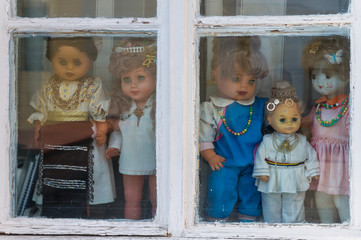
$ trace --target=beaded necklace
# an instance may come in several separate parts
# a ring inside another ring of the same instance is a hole
[[[228,125],[225,117],[222,112],[222,108],[217,108],[217,110],[219,114],[223,124],[227,130],[229,132],[236,136],[239,136],[245,134],[249,128],[251,124],[251,120],[253,113],[253,104],[249,105],[249,116],[248,121],[246,126],[242,131],[238,132],[233,131]]]
[[[317,121],[319,122],[321,126],[328,127],[330,127],[336,124],[339,120],[341,118],[345,115],[348,110],[348,108],[349,102],[347,97],[345,100],[341,102],[341,104],[338,103],[334,104],[331,105],[318,103],[316,107],[316,111],[315,113]],[[340,108],[340,112],[337,114],[336,118],[329,120],[322,120],[321,117],[321,107],[323,107],[327,109],[335,107],[339,107],[337,106],[343,106]]]

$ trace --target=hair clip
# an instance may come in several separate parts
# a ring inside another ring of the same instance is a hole
[[[278,99],[274,99],[273,102],[271,102],[267,103],[266,107],[269,112],[271,112],[275,110],[278,104],[280,104],[281,101]],[[290,108],[291,107],[295,104],[294,103],[293,99],[289,98],[284,101],[284,103],[285,105]]]
[[[146,57],[147,57],[145,61],[144,61],[142,65],[146,67],[150,67],[151,64],[156,62],[156,58],[155,53],[153,49],[147,47],[145,50],[146,52]]]
[[[319,41],[315,42],[311,45],[311,47],[309,51],[310,54],[316,54],[319,48],[319,45],[322,43]]]
[[[267,110],[271,112],[275,110],[276,106],[280,103],[279,99],[274,99],[273,102],[271,102],[267,103]]]
[[[329,63],[330,64],[338,64],[342,63],[343,59],[342,57],[343,51],[341,48],[340,50],[339,50],[335,53],[329,54],[325,54],[324,56],[327,60]]]

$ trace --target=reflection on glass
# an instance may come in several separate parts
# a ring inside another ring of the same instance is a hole
[[[201,9],[201,14],[207,16],[224,16],[247,15],[261,16],[266,15],[297,15],[320,14],[328,14],[347,13],[349,5],[349,0],[320,0],[316,1],[310,0],[305,0],[301,1],[295,0],[226,0],[228,1],[220,0],[202,0]]]
[[[154,39],[132,38],[119,42],[124,44],[113,43],[113,38],[69,37],[42,37],[28,38],[19,38],[18,53],[18,82],[17,86],[18,118],[18,141],[16,181],[16,216],[63,218],[105,218],[152,219],[156,209],[155,144],[154,124],[155,106],[154,102],[156,71],[156,44]],[[114,77],[106,70],[110,66]],[[123,75],[128,88],[122,84]],[[108,93],[110,88],[114,89],[112,96]]]
[[[118,18],[129,17],[156,17],[156,0],[135,0],[131,1],[117,0],[104,1],[96,0],[81,0],[77,1],[67,0],[56,0],[52,1],[46,0],[17,0],[17,15],[21,17],[78,17],[114,17]]]
[[[348,38],[340,36],[329,36],[305,37],[202,37],[200,43],[200,96],[201,100],[199,145],[201,153],[199,215],[203,221],[228,221],[282,223],[340,223],[349,221],[349,165],[348,161],[349,149],[349,91],[350,51]]]

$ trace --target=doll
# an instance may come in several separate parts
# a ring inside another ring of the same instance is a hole
[[[349,41],[347,38],[339,36],[327,36],[312,39],[303,51],[302,60],[303,67],[305,72],[312,83],[314,90],[322,95],[315,103],[310,113],[303,121],[303,126],[311,131],[312,135],[311,142],[317,153],[320,164],[321,173],[319,181],[312,183],[311,189],[316,190],[315,195],[316,204],[320,218],[321,223],[336,223],[338,216],[342,222],[348,221],[350,216],[349,203],[349,138],[350,116],[348,109],[349,103],[349,84],[350,60]]]
[[[218,90],[218,94],[210,97],[210,101],[202,103],[200,111],[200,154],[208,163],[212,171],[208,178],[208,193],[206,201],[206,212],[211,220],[220,220],[228,218],[237,202],[238,220],[244,222],[255,221],[261,212],[260,194],[255,187],[255,180],[252,176],[253,168],[253,154],[255,147],[262,139],[261,129],[263,122],[264,106],[266,99],[255,97],[257,81],[265,77],[268,73],[268,66],[264,56],[259,50],[261,45],[259,38],[253,37],[240,37],[236,38],[215,38],[211,66],[212,70],[211,75],[215,82]]]
[[[296,96],[295,88],[286,81],[280,81],[274,83],[271,97],[266,104],[266,111],[267,120],[275,131],[271,134],[266,134],[258,148],[256,153],[253,177],[257,178],[256,184],[262,195],[262,209],[264,221],[270,223],[299,223],[304,222],[305,217],[304,208],[304,202],[306,190],[308,190],[312,177],[318,179],[320,170],[315,150],[308,142],[305,136],[295,133],[299,130],[301,122],[301,105]]]
[[[46,56],[49,60],[55,73],[51,78],[42,82],[41,89],[32,97],[30,104],[36,111],[28,118],[28,122],[34,124],[34,141],[36,146],[41,149],[38,184],[33,199],[42,207],[41,215],[48,217],[88,217],[87,204],[98,204],[112,202],[115,196],[111,164],[106,161],[104,144],[107,131],[106,115],[109,107],[109,96],[105,91],[99,78],[88,75],[98,53],[93,39],[88,37],[76,37],[72,38],[48,38],[47,43]]]
[[[124,195],[125,199],[124,216],[127,219],[132,219],[136,220],[141,219],[141,207],[142,193],[145,180],[148,179],[150,200],[152,207],[152,215],[154,216],[156,209],[156,174],[155,139],[155,101],[156,79],[156,44],[154,39],[148,38],[132,38],[121,40],[114,48],[111,56],[109,69],[115,78],[115,82],[111,96],[111,105],[109,113],[110,120],[113,130],[109,142],[109,146],[106,152],[108,159],[120,153],[119,162],[119,172],[123,175]]]

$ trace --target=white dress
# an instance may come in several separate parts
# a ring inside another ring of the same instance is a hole
[[[133,101],[130,110],[122,115],[123,120],[120,120],[118,124],[119,126],[120,132],[112,132],[109,142],[109,148],[115,148],[120,150],[119,167],[119,172],[128,175],[154,175],[156,172],[155,138],[155,129],[154,122],[150,115],[154,101],[155,96],[151,95],[147,101],[143,110],[144,114],[140,119],[138,127],[138,119],[133,113],[136,108],[135,104]]]

